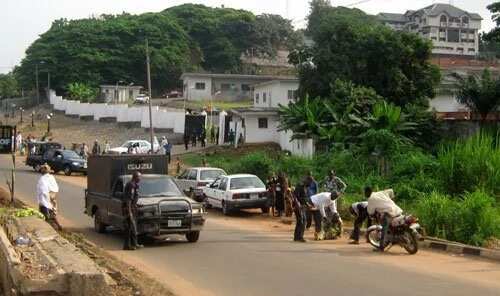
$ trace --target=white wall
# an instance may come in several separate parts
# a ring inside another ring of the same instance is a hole
[[[189,77],[184,80],[184,96],[186,96],[186,99],[190,101],[197,101],[208,100],[212,99],[212,79],[203,77]],[[205,83],[205,89],[201,90],[195,89],[196,83]]]
[[[430,109],[434,109],[438,112],[462,112],[470,110],[465,105],[458,103],[453,95],[449,94],[450,95],[439,95],[430,101]]]
[[[288,98],[288,90],[298,90],[299,86],[298,81],[272,81],[274,82],[266,83],[255,86],[254,95],[254,107],[272,107],[277,108],[280,104],[286,106],[291,101]],[[266,95],[266,100],[264,103],[264,92]],[[258,103],[257,100],[257,95],[258,97]]]
[[[71,101],[65,100],[61,97],[55,95],[55,92],[51,92],[49,100],[55,110],[59,111],[63,111],[68,115],[91,116],[97,121],[102,118],[116,118],[118,122],[141,122],[141,127],[149,128],[149,112],[148,107],[128,107],[128,105],[111,105],[100,103],[81,103],[77,101]],[[176,133],[184,133],[185,123],[185,113],[176,111],[160,110],[158,106],[152,109],[153,126],[154,128],[163,129],[171,129]]]

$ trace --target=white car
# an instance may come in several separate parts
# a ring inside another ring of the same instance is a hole
[[[264,213],[269,213],[269,205],[270,205],[267,192],[265,185],[257,176],[248,174],[235,174],[237,175],[222,176],[218,178],[212,183],[206,186],[203,190],[203,192],[206,197],[206,202],[209,207],[221,208],[225,215],[229,214],[232,210],[257,208],[261,209]]]
[[[144,94],[140,94],[135,98],[134,103],[140,104],[144,104],[149,103],[149,98],[150,100],[149,96],[148,96]]]
[[[223,175],[228,175],[224,170],[218,168],[204,167],[194,167],[186,170],[176,177],[175,180],[178,186],[182,191],[193,199],[200,202],[204,200],[203,190],[207,184],[213,183],[216,179]]]
[[[130,147],[135,146],[133,145],[138,145],[138,154],[148,154],[151,149],[151,145],[148,141],[144,140],[131,140],[127,141],[119,147],[111,148],[108,153],[113,154],[124,154],[128,153]],[[159,148],[158,145],[154,145],[154,151],[157,152]]]

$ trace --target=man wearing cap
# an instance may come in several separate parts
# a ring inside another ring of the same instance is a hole
[[[139,195],[138,194],[140,179],[141,174],[138,172],[134,172],[130,181],[126,185],[124,191],[124,200],[123,204],[124,216],[126,217],[125,224],[125,234],[126,236],[124,244],[124,250],[134,250],[138,248],[142,248],[142,245],[138,244],[137,233],[136,215],[137,211],[137,203]]]
[[[57,183],[53,175],[51,175],[51,167],[47,164],[42,165],[40,170],[42,174],[38,181],[36,191],[37,199],[39,206],[39,210],[44,216],[46,221],[50,223],[54,223],[58,230],[62,230],[62,228],[56,217],[56,209],[55,194],[59,192],[59,188]]]

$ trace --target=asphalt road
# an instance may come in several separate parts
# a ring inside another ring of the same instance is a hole
[[[174,293],[182,295],[349,295],[500,295],[500,264],[445,254],[422,251],[411,257],[395,246],[388,254],[373,253],[367,245],[355,246],[346,245],[345,241],[328,242],[292,243],[289,229],[273,228],[265,223],[244,221],[252,218],[252,213],[235,217],[225,217],[211,211],[206,227],[198,243],[190,244],[177,237],[150,245],[143,249],[132,252],[121,251],[122,241],[119,233],[97,234],[92,231],[92,220],[83,214],[83,187],[73,182],[64,181],[66,177],[58,177],[60,187],[59,204],[64,226],[83,233],[91,240],[111,253],[149,273],[173,289]],[[38,175],[22,166],[16,177],[18,197],[30,203],[35,203],[34,189]],[[3,176],[10,166],[9,157],[0,156],[0,166]]]

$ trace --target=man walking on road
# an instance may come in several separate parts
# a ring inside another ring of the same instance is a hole
[[[48,164],[45,164],[41,166],[40,170],[42,174],[38,181],[36,191],[37,199],[39,206],[39,210],[44,216],[46,221],[50,224],[54,226],[58,230],[62,230],[62,227],[58,221],[56,215],[57,208],[55,198],[55,194],[59,192],[59,188],[54,176],[50,174],[52,170]]]
[[[139,188],[140,178],[140,172],[134,172],[131,180],[126,184],[124,192],[124,197],[123,208],[126,219],[125,223],[125,234],[126,236],[123,249],[126,250],[135,250],[144,247],[138,243],[138,237],[136,220],[137,210],[138,192]]]

